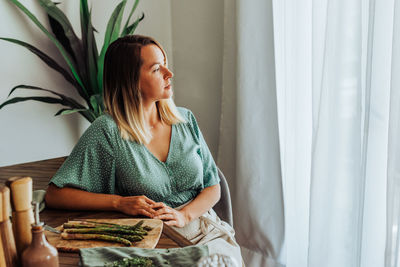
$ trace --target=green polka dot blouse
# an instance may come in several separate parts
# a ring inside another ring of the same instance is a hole
[[[165,162],[159,161],[145,146],[133,141],[129,141],[121,138],[118,128],[111,116],[103,115],[94,121],[82,136],[67,159],[57,172],[50,182],[59,187],[72,187],[96,193],[118,194],[124,196],[144,195],[157,202],[163,202],[172,207],[177,207],[195,198],[202,189],[219,183],[219,179],[216,165],[202,135],[195,118],[190,110],[183,108],[178,108],[179,112],[186,118],[186,123],[179,123],[172,126],[171,138],[169,152]]]

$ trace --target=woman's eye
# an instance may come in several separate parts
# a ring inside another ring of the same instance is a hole
[[[155,72],[156,72],[160,70],[160,68],[157,68],[152,71]]]

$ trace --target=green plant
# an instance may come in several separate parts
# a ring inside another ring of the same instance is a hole
[[[8,100],[0,105],[0,109],[7,105],[29,100],[33,100],[53,104],[60,104],[65,106],[55,114],[55,116],[78,112],[90,122],[92,122],[103,113],[104,107],[102,96],[103,70],[105,53],[110,43],[120,37],[133,33],[140,22],[144,17],[144,13],[132,23],[128,23],[140,0],[135,0],[124,26],[121,26],[124,9],[128,0],[122,0],[115,8],[108,22],[105,34],[103,46],[99,54],[95,40],[94,32],[97,32],[93,26],[91,20],[91,11],[89,9],[87,0],[80,0],[80,18],[82,37],[78,38],[70,22],[64,13],[50,0],[38,0],[41,6],[48,16],[52,33],[45,28],[41,22],[23,5],[17,0],[9,0],[18,8],[29,17],[32,22],[54,43],[62,57],[68,68],[64,68],[53,59],[37,48],[25,42],[16,39],[0,37],[1,40],[7,41],[21,46],[26,48],[36,55],[51,68],[57,71],[66,79],[85,101],[86,107],[72,98],[48,89],[30,85],[18,85],[12,88],[9,96],[17,89],[25,89],[45,91],[52,94],[54,96],[43,96],[15,97]]]

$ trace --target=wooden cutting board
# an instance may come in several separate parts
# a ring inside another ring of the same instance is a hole
[[[149,226],[153,228],[144,238],[143,240],[133,243],[132,247],[147,248],[155,248],[160,238],[162,232],[163,224],[162,220],[152,219],[90,219],[91,221],[95,221],[111,223],[115,223],[125,225],[134,225],[140,221],[140,220],[144,220],[143,226]],[[69,252],[78,252],[82,248],[88,248],[109,246],[116,247],[127,247],[122,244],[118,243],[95,240],[65,240],[60,237],[60,234],[52,233],[54,232],[45,231],[45,234],[49,243],[55,247],[60,251]],[[55,228],[58,230],[62,230],[62,225]]]

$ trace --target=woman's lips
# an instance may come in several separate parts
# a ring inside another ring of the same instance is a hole
[[[166,86],[165,85],[165,89],[170,89],[171,88],[171,84],[170,84]]]

